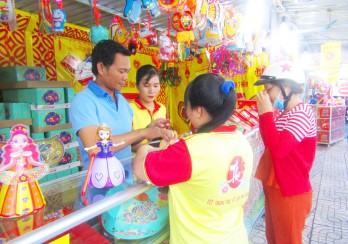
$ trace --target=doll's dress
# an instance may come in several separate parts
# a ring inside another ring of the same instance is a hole
[[[125,172],[123,166],[119,160],[115,156],[114,158],[113,152],[108,149],[113,145],[112,141],[108,141],[107,143],[97,142],[96,144],[101,150],[97,154],[92,167],[90,180],[89,183],[92,186],[99,188],[111,187],[120,185],[125,179]]]
[[[0,172],[0,181],[2,183],[0,194],[0,216],[5,217],[16,217],[28,214],[43,207],[46,202],[37,181],[46,174],[48,167],[46,166],[33,167],[30,163],[27,162],[27,157],[32,156],[32,152],[28,151],[24,152],[12,152],[9,157],[14,158],[14,166],[6,170]]]

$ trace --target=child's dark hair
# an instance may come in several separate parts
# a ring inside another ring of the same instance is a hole
[[[126,56],[130,56],[131,54],[128,49],[127,49],[119,43],[112,40],[102,40],[96,44],[92,51],[91,57],[92,61],[92,72],[94,75],[98,75],[97,63],[102,62],[107,69],[109,67],[114,63],[116,54],[119,53]]]
[[[231,81],[227,81],[220,75],[211,73],[207,73],[198,76],[187,86],[184,99],[185,107],[190,103],[191,108],[202,107],[208,112],[212,119],[207,123],[198,129],[197,133],[209,132],[218,127],[224,124],[233,113],[235,108],[237,98],[236,93],[234,89],[234,83]]]
[[[149,65],[143,65],[137,70],[136,77],[136,85],[138,86],[141,80],[145,77],[146,77],[145,85],[147,83],[148,83],[151,78],[155,76],[159,76],[159,73],[155,66]]]

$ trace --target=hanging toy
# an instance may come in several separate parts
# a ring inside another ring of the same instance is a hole
[[[153,32],[151,29],[152,16],[148,11],[147,22],[146,24],[143,20],[143,24],[144,23],[146,27],[140,30],[139,35],[140,38],[139,41],[143,47],[147,46],[148,45],[153,46],[157,46],[158,44],[157,32],[154,30]]]
[[[84,150],[88,151],[96,148],[100,148],[100,150],[96,155],[92,154],[90,162],[86,176],[81,194],[84,195],[86,191],[88,182],[90,186],[93,186],[97,188],[104,188],[117,186],[124,182],[125,176],[125,172],[123,166],[119,160],[115,156],[114,158],[114,153],[110,149],[110,147],[116,147],[125,143],[124,140],[117,144],[113,143],[111,139],[112,132],[110,127],[105,124],[102,125],[97,128],[97,137],[98,141],[95,145],[84,149]]]
[[[157,3],[157,1],[151,9],[150,8],[150,13],[152,17],[158,17],[161,13]]]
[[[17,21],[15,11],[14,0],[1,0],[0,3],[0,22],[3,22],[8,23],[9,26],[11,31],[14,31],[17,27]]]
[[[92,72],[92,62],[90,54],[87,58],[78,64],[76,69],[75,72],[75,77],[78,82],[83,86],[85,87],[88,85],[89,81],[94,80],[94,76]]]
[[[39,9],[39,28],[41,33],[51,34],[52,33],[53,21],[51,7],[50,0],[40,0]]]
[[[159,52],[158,59],[162,61],[168,61],[166,62],[174,61],[175,59],[175,46],[171,41],[169,37],[167,36],[165,32],[162,32],[162,33],[159,39]]]
[[[139,0],[133,0],[133,3],[132,8],[127,18],[130,23],[136,23],[140,22],[140,17],[142,10],[142,2]]]
[[[184,11],[177,12],[173,14],[172,19],[172,25],[173,29],[177,31],[176,40],[178,42],[185,43],[189,43],[194,40],[194,35],[192,31],[193,21],[193,14],[189,11],[191,10],[182,10]]]
[[[0,169],[0,182],[2,183],[0,193],[0,216],[6,218],[17,217],[27,215],[44,207],[45,203],[46,203],[38,182],[38,180],[46,174],[48,170],[48,166],[40,161],[40,155],[34,142],[29,136],[27,126],[19,124],[12,127],[10,132],[11,136],[6,145],[2,149],[3,152],[1,156],[3,159]]]
[[[129,40],[128,45],[128,49],[131,53],[131,54],[135,55],[139,48],[139,44],[137,39],[138,37],[138,33],[135,28],[134,24],[132,24],[132,35],[130,39]]]
[[[111,39],[117,42],[126,47],[128,47],[129,36],[129,32],[125,29],[122,23],[120,16],[116,15],[112,18],[112,23],[110,27],[110,33]]]
[[[100,17],[101,15],[96,5],[96,1],[98,0],[93,0],[94,16],[96,20],[96,25],[91,27],[90,38],[92,43],[95,44],[102,40],[108,40],[109,38],[108,32],[106,28],[103,26],[99,25],[100,21]]]
[[[162,11],[165,13],[175,12],[183,9],[187,1],[188,0],[158,0],[158,5],[161,11]]]
[[[58,9],[54,9],[52,12],[53,24],[53,31],[56,32],[64,32],[64,26],[66,22],[66,13],[63,9],[63,0],[55,0],[58,6]]]

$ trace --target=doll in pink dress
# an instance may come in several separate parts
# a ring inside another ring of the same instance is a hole
[[[100,150],[96,155],[92,166],[90,174],[89,185],[98,188],[103,188],[117,186],[124,182],[125,176],[125,172],[123,166],[119,160],[115,156],[114,158],[114,153],[110,149],[110,147],[115,147],[126,143],[123,141],[117,144],[114,144],[111,139],[111,128],[103,124],[103,125],[98,128],[97,133],[97,141],[96,145],[84,149],[87,151],[98,147]]]
[[[2,184],[0,194],[0,216],[5,217],[16,217],[29,214],[41,208],[45,205],[45,200],[43,195],[39,186],[38,180],[45,175],[48,169],[48,166],[40,161],[37,148],[33,141],[28,135],[28,128],[24,125],[16,125],[11,130],[11,138],[3,148],[2,158],[3,160],[0,166],[0,181]]]

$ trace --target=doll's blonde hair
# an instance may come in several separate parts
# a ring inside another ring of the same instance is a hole
[[[111,128],[104,123],[102,125],[98,127],[96,134],[97,141],[98,141],[102,138],[99,137],[99,133],[101,130],[108,131],[109,133],[109,138],[106,139],[110,140],[111,138],[112,132]]]

